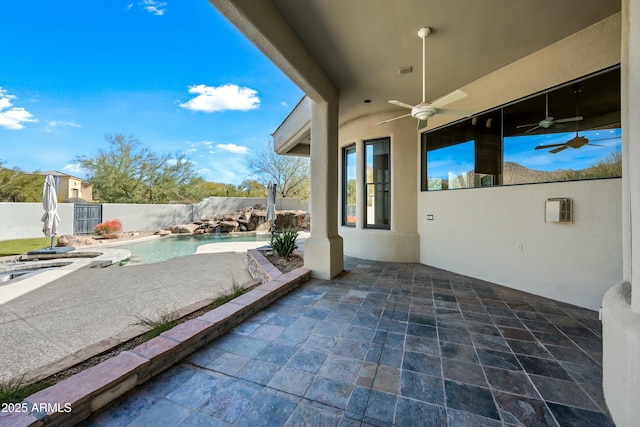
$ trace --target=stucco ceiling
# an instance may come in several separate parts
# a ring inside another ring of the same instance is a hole
[[[427,39],[426,96],[428,101],[432,101],[491,72],[568,36],[620,11],[620,0],[327,0],[272,0],[279,12],[327,74],[340,93],[340,121],[344,122],[359,116],[376,112],[396,110],[399,115],[409,111],[389,105],[387,100],[396,99],[412,104],[420,102],[422,95],[422,41],[416,34],[421,27],[430,26],[433,32]],[[398,68],[412,66],[414,72],[400,75]]]

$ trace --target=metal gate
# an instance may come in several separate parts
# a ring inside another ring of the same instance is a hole
[[[80,235],[93,234],[95,226],[102,222],[102,204],[75,204],[74,215],[74,235]]]

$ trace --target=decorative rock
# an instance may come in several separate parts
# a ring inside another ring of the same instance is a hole
[[[169,230],[165,229],[161,230],[160,230],[156,232],[155,231],[155,235],[166,236],[171,234],[173,233]]]
[[[57,242],[56,246],[59,247],[73,246],[74,247],[84,246],[88,246],[101,243],[91,236],[78,236],[62,235],[64,236],[59,236]]]
[[[181,225],[176,225],[168,228],[172,233],[179,234],[192,234],[198,227],[198,225],[194,224],[179,224]]]
[[[222,233],[226,233],[238,231],[239,222],[231,220],[229,221],[220,221],[218,227],[220,227],[220,232]]]

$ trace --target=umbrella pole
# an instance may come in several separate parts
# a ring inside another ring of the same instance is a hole
[[[51,242],[50,249],[53,250],[54,241],[55,235],[52,235],[51,238]]]

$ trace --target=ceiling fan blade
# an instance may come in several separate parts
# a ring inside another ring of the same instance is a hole
[[[526,133],[524,134],[529,133],[542,127],[540,125],[536,125],[536,126],[524,132]]]
[[[468,96],[463,90],[458,89],[446,95],[431,103],[431,106],[435,108],[439,108],[459,100],[464,98]]]
[[[560,144],[552,144],[536,146],[535,148],[536,150],[540,149],[544,149],[556,147],[560,147],[564,146],[566,148],[565,142]]]
[[[427,120],[420,120],[418,121],[417,130],[419,130],[427,126]]]
[[[534,123],[530,124],[525,124],[516,126],[516,128],[530,127],[533,126],[539,126],[539,123]]]
[[[579,121],[583,120],[583,116],[575,116],[577,117],[566,118],[562,119],[554,120],[554,123],[562,123]]]
[[[604,145],[596,144],[587,143],[586,145],[601,147],[604,147]]]
[[[413,106],[408,104],[400,101],[394,100],[389,100],[388,102],[394,105],[410,109],[412,109],[415,107]]]
[[[396,117],[382,121],[377,123],[379,125],[385,124],[389,122],[397,120],[403,118],[411,116],[411,113],[408,114]]]
[[[553,150],[551,150],[548,152],[555,154],[568,148],[570,147],[564,145],[562,146],[557,148]]]

